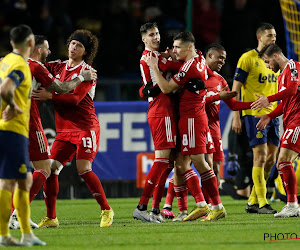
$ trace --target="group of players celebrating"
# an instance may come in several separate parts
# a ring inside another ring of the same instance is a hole
[[[219,166],[224,159],[219,120],[220,100],[224,100],[231,110],[250,110],[244,114],[248,124],[247,134],[254,153],[252,174],[253,184],[252,192],[246,207],[246,213],[274,214],[276,218],[300,216],[300,211],[297,199],[297,185],[292,163],[300,151],[300,141],[298,141],[299,109],[298,77],[299,63],[293,60],[288,60],[276,43],[276,33],[272,24],[262,23],[257,30],[258,48],[246,53],[240,58],[234,79],[233,91],[230,91],[226,81],[219,73],[226,60],[226,49],[217,43],[209,45],[204,54],[195,48],[195,37],[189,32],[180,32],[173,37],[173,49],[159,52],[160,34],[156,23],[147,23],[142,25],[140,31],[145,47],[140,63],[141,74],[144,83],[140,90],[141,97],[148,98],[149,105],[148,114],[148,121],[151,131],[155,148],[155,158],[154,163],[147,176],[144,189],[137,207],[133,212],[133,217],[144,222],[162,223],[164,218],[174,218],[173,221],[188,221],[200,218],[204,221],[214,221],[224,218],[227,214],[219,195]],[[277,167],[287,192],[287,204],[279,213],[268,204],[266,197],[266,181],[271,167],[275,164],[279,142],[279,123],[276,117],[284,113],[283,119],[284,133],[281,139]],[[166,202],[161,212],[159,208],[166,180],[174,167],[174,174],[169,184]],[[187,200],[188,190],[194,198],[196,205],[189,214],[187,210]],[[172,210],[172,201],[176,194],[179,211],[176,219]],[[196,173],[191,167],[191,161],[201,177],[201,187]],[[152,211],[147,211],[148,202],[153,195]],[[239,127],[233,124],[233,130]],[[276,102],[282,100],[278,106]],[[241,88],[242,93],[239,101]]]
[[[245,211],[252,213],[273,214],[276,218],[300,216],[300,212],[297,197],[297,182],[292,163],[300,152],[300,142],[298,138],[300,130],[300,101],[298,71],[300,66],[297,61],[287,59],[276,43],[276,32],[271,24],[264,23],[257,29],[258,48],[246,53],[240,58],[234,79],[233,91],[230,91],[226,80],[218,73],[226,61],[226,50],[219,44],[210,44],[204,54],[196,49],[194,36],[189,32],[181,32],[173,37],[173,49],[159,52],[160,34],[156,23],[145,23],[140,30],[145,47],[140,63],[143,85],[140,90],[140,95],[149,101],[148,120],[155,148],[155,158],[154,163],[147,176],[144,189],[137,207],[133,212],[133,218],[146,222],[161,223],[167,218],[174,218],[174,221],[189,221],[202,218],[202,221],[214,221],[225,218],[227,214],[219,196],[219,170],[221,162],[224,161],[219,118],[220,100],[224,101],[233,111],[244,110],[248,138],[254,154],[252,176],[254,185]],[[57,227],[59,223],[56,214],[56,201],[58,193],[58,176],[64,165],[76,155],[76,163],[78,172],[102,209],[100,227],[108,227],[112,225],[114,212],[108,203],[99,178],[92,170],[91,165],[98,151],[100,136],[100,129],[93,102],[98,72],[91,67],[98,48],[98,39],[88,30],[77,30],[67,39],[68,61],[45,62],[50,50],[46,37],[33,34],[31,28],[25,25],[20,25],[11,30],[10,37],[13,51],[0,61],[1,98],[0,119],[0,204],[0,246],[26,246],[47,244],[32,234],[31,227]],[[280,149],[276,165],[287,193],[287,205],[279,212],[273,209],[266,200],[266,180],[271,167],[276,161],[278,145]],[[54,103],[57,135],[50,152],[46,137],[44,133],[38,108],[39,102],[48,100]],[[37,225],[30,220],[30,204],[42,186],[47,207],[47,216]],[[160,212],[160,205],[166,180],[169,174],[174,168],[174,174],[170,182],[164,209]],[[9,228],[21,228],[22,237],[20,242],[9,234]],[[195,200],[195,208],[188,214],[187,198],[189,190]],[[283,114],[284,133],[279,141],[279,126],[276,117]],[[175,219],[172,210],[173,196],[177,197],[179,212]],[[233,128],[236,132],[240,132],[240,123],[235,115]],[[148,202],[153,195],[152,211],[147,211]],[[201,177],[201,187],[197,174],[191,167],[191,161]],[[11,212],[12,194],[15,211]],[[30,160],[34,167],[33,175],[31,171]],[[240,89],[242,101],[238,101]],[[34,93],[30,99],[31,87]]]

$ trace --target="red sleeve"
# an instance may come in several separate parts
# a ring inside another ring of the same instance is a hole
[[[84,82],[80,84],[75,88],[73,93],[65,94],[56,94],[54,93],[52,97],[52,101],[57,104],[58,104],[77,105],[86,95],[90,90],[93,85],[93,83],[91,82]]]
[[[141,60],[140,63],[140,68],[141,74],[143,81],[145,87],[148,82],[152,82],[152,79],[151,78],[149,66],[147,64],[144,60]]]
[[[283,105],[281,101],[278,106],[270,113],[267,115],[272,119],[273,119],[283,114]]]
[[[183,63],[180,61],[172,61],[168,60],[166,64],[167,70],[168,71],[172,73],[174,73],[178,72],[180,68]]]
[[[237,101],[233,98],[225,100],[224,101],[229,108],[234,111],[249,109],[252,108],[249,106],[253,103],[251,102],[243,102]]]
[[[140,90],[139,88],[139,94],[141,98],[146,99],[147,99],[147,95],[146,97],[142,92],[142,91],[144,88],[144,86],[141,86]]]
[[[42,65],[38,63],[33,63],[33,62],[29,64],[31,71],[32,75],[43,87],[47,87],[52,84],[52,83],[55,79],[53,75],[49,72],[47,68]]]
[[[59,60],[55,61],[46,62],[45,64],[44,64],[47,69],[54,75],[55,75],[55,70],[58,64],[59,64],[62,62]]]
[[[209,104],[216,101],[220,100],[220,98],[219,94],[215,94],[217,95],[211,95],[213,96],[206,97],[205,102],[206,100],[206,104]]]
[[[278,101],[286,99],[296,94],[297,93],[298,85],[296,84],[288,84],[287,88],[286,89],[275,94],[267,97],[270,103],[271,102]]]

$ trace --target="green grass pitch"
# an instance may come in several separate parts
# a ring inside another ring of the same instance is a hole
[[[139,200],[138,198],[109,199],[109,203],[113,208],[115,212],[114,224],[108,228],[99,228],[99,220],[100,210],[95,200],[91,199],[69,200],[58,200],[57,205],[57,213],[60,224],[59,228],[41,229],[37,229],[33,232],[43,240],[47,242],[47,247],[34,247],[34,249],[155,249],[242,249],[300,249],[300,240],[288,240],[272,241],[268,238],[264,239],[265,234],[277,235],[281,233],[285,236],[292,233],[296,234],[300,239],[300,218],[275,219],[272,215],[246,214],[244,209],[246,201],[237,201],[227,196],[222,196],[221,198],[228,214],[226,218],[215,222],[202,222],[199,220],[191,222],[173,222],[169,220],[165,223],[158,224],[146,223],[132,219],[132,213]],[[39,200],[34,200],[31,205],[32,215],[31,217],[33,221],[38,222],[46,215],[46,209],[43,201]],[[276,209],[281,210],[285,203],[280,202],[271,205]],[[20,230],[11,230],[11,234],[20,239]],[[192,198],[189,198],[190,210],[192,209],[194,202]],[[175,200],[173,210],[176,214],[178,210]],[[282,238],[281,234],[278,238]]]

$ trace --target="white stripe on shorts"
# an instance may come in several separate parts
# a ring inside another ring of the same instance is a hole
[[[93,151],[96,152],[97,151],[97,147],[96,138],[95,131],[93,130],[89,131],[91,132],[92,139]]]
[[[195,148],[195,135],[194,122],[194,118],[188,118],[188,125],[189,141],[189,147],[191,148]]]
[[[171,120],[169,116],[165,117],[165,124],[166,130],[167,142],[173,142],[173,139],[171,125]]]
[[[47,148],[45,143],[42,131],[36,131],[36,134],[40,150],[41,153],[43,153],[47,152]]]
[[[300,130],[300,127],[296,127],[294,130],[293,136],[292,137],[291,142],[294,144],[297,142]]]

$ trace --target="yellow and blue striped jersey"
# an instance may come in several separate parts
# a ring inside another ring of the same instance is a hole
[[[279,72],[275,73],[270,69],[267,68],[263,60],[258,57],[258,50],[254,49],[243,54],[238,61],[237,68],[235,72],[234,79],[242,83],[241,92],[241,100],[244,102],[248,102],[256,100],[258,98],[255,94],[266,96],[272,95],[278,92],[278,87],[277,80]],[[241,111],[243,116],[247,115],[251,115],[253,116],[267,114],[274,110],[278,104],[274,101],[271,106],[260,111],[250,109]]]
[[[8,121],[4,121],[1,117],[3,112],[7,106],[7,103],[3,100],[1,100],[0,115],[0,130],[5,131],[9,131],[17,133],[23,135],[28,138],[29,136],[29,117],[30,119],[31,94],[32,78],[30,69],[25,60],[21,55],[12,52],[7,55],[1,60],[0,65],[0,85],[6,77],[10,78],[15,82],[16,86],[15,94],[14,99],[16,103],[23,112],[24,113],[16,115],[13,119]]]

